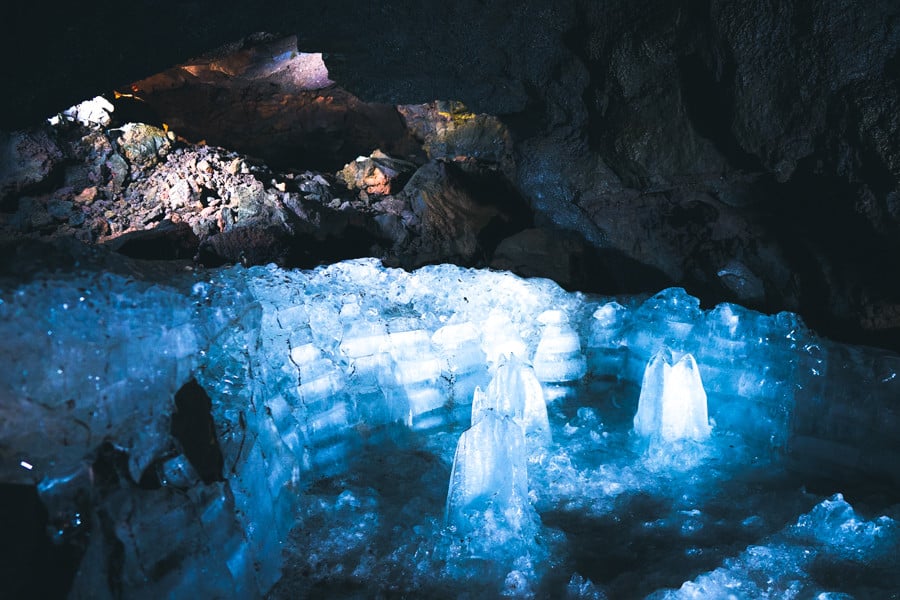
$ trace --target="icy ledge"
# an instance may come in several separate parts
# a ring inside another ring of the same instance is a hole
[[[548,280],[524,280],[508,273],[433,266],[412,273],[384,268],[374,260],[358,260],[305,272],[288,272],[275,267],[233,268],[159,287],[108,273],[43,279],[2,291],[0,298],[0,353],[5,367],[0,386],[0,476],[4,482],[38,484],[43,498],[61,519],[84,510],[74,499],[83,490],[105,509],[85,520],[94,531],[74,592],[90,596],[97,582],[110,581],[104,547],[112,534],[123,546],[119,577],[124,588],[142,595],[188,596],[198,589],[240,597],[265,593],[280,576],[281,546],[293,525],[298,498],[316,477],[340,472],[374,427],[396,421],[421,432],[458,417],[453,408],[471,403],[476,385],[485,389],[502,356],[513,355],[533,364],[548,399],[567,397],[574,389],[611,379],[639,384],[650,358],[662,350],[693,355],[706,390],[714,431],[738,435],[762,455],[785,456],[798,468],[839,474],[875,476],[900,483],[898,356],[873,350],[835,345],[814,337],[793,314],[767,316],[727,304],[702,312],[696,299],[679,289],[666,290],[648,300],[611,302],[566,292]],[[175,394],[193,377],[208,394],[224,466],[220,480],[201,483],[170,434]],[[122,477],[138,482],[155,472],[161,488],[133,494],[121,487],[99,495],[94,465],[100,447],[112,447],[127,463]],[[178,570],[153,568],[176,561]]]

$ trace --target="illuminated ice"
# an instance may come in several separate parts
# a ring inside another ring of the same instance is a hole
[[[393,404],[405,405],[408,420],[441,406],[447,401],[442,391],[435,385],[441,373],[442,364],[431,343],[431,332],[424,329],[420,320],[415,318],[395,318],[386,323],[389,332],[387,350],[390,357],[390,368],[382,372],[380,381],[383,389],[387,390]]]
[[[634,429],[640,436],[654,438],[667,442],[685,439],[702,442],[710,436],[707,408],[707,398],[696,362],[691,354],[685,354],[674,364],[669,350],[662,350],[653,356],[646,368],[642,384],[637,413],[634,418]]]
[[[543,442],[550,442],[549,423],[541,387],[531,367],[523,363],[513,354],[502,359],[485,393],[476,387],[472,404],[471,427],[462,434],[456,448],[447,496],[446,521],[460,531],[476,531],[481,542],[488,548],[507,544],[509,536],[522,536],[526,529],[533,532],[537,518],[529,501],[527,468],[529,448],[525,437]]]
[[[533,360],[534,373],[541,382],[562,383],[577,381],[583,377],[586,371],[586,363],[578,334],[568,321],[568,317],[561,310],[548,310],[540,314],[537,321],[544,326]]]
[[[900,529],[896,520],[885,515],[869,520],[860,517],[839,493],[817,504],[810,512],[801,516],[797,522],[756,545],[752,545],[739,555],[725,560],[722,566],[683,584],[680,589],[670,591],[658,597],[668,600],[687,600],[711,598],[849,598],[854,596],[842,592],[849,580],[861,578],[862,564],[877,573],[896,568],[896,553],[900,539]],[[873,581],[874,586],[861,597],[891,597],[890,582]],[[830,587],[816,582],[816,575],[824,569],[830,571],[828,579],[833,582]]]
[[[436,330],[431,341],[437,349],[442,362],[441,376],[448,384],[448,391],[451,401],[460,404],[467,404],[471,402],[475,389],[488,381],[488,375],[486,357],[481,347],[481,336],[477,328],[470,322],[445,325]]]
[[[272,599],[321,594],[500,597],[505,593],[553,597],[656,597],[665,593],[713,597],[785,597],[798,585],[800,598],[830,592],[882,598],[900,587],[896,524],[804,490],[806,482],[829,474],[837,481],[899,482],[900,356],[886,351],[843,346],[815,337],[794,314],[767,316],[730,304],[706,312],[682,290],[667,290],[645,301],[569,294],[547,280],[524,280],[511,274],[438,265],[407,273],[362,259],[306,271],[286,271],[273,266],[184,273],[184,281],[140,282],[132,273],[47,276],[0,290],[0,352],[7,376],[0,378],[0,472],[4,483],[36,485],[41,498],[69,524],[77,523],[77,498],[100,498],[88,520],[96,529],[74,586],[83,595],[122,581],[122,595],[141,597],[264,597],[283,575],[284,587]],[[209,395],[214,431],[202,430],[222,450],[221,480],[206,484],[171,435],[173,395],[192,378]],[[125,464],[113,494],[91,486],[100,445],[111,448]],[[674,468],[653,468],[636,437],[697,454]],[[575,394],[546,406],[540,378],[571,386]],[[843,589],[828,578],[832,564],[849,577]],[[138,486],[155,474],[158,490]],[[859,580],[871,562],[874,579]]]
[[[497,364],[503,357],[513,355],[526,359],[527,347],[520,334],[505,312],[495,309],[490,312],[483,324],[483,349],[489,364]]]
[[[460,531],[481,530],[489,536],[507,531],[515,535],[533,525],[531,508],[528,501],[527,454],[524,433],[520,425],[508,417],[488,409],[480,417],[477,422],[460,437],[453,461],[446,506],[446,520]]]
[[[627,348],[622,337],[622,332],[627,323],[628,310],[617,302],[608,302],[597,308],[592,315],[588,332],[587,351],[587,366],[589,370],[595,377],[617,379],[623,376],[622,370],[627,356]]]
[[[472,406],[472,424],[474,425],[488,412],[495,412],[512,420],[521,426],[525,433],[549,441],[550,431],[546,406],[542,388],[531,367],[513,355],[506,358],[497,369],[484,394],[477,390]]]

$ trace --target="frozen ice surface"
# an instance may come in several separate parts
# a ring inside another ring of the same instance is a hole
[[[566,588],[566,600],[606,600],[607,596],[603,591],[597,588],[590,580],[586,580],[580,575],[575,572],[572,576]]]
[[[670,288],[660,292],[643,303],[635,310],[631,320],[632,326],[626,335],[626,344],[639,358],[644,356],[646,361],[664,347],[681,352],[690,352],[694,339],[692,335],[696,326],[702,323],[703,314],[699,307],[699,300],[689,295],[681,288]]]
[[[634,418],[634,429],[641,436],[658,438],[664,442],[683,440],[704,441],[710,436],[707,406],[707,397],[695,359],[690,353],[684,354],[673,364],[672,356],[667,348],[656,353],[648,364],[643,379],[637,412]]]
[[[879,550],[896,539],[894,526],[830,508],[823,517],[792,487],[769,480],[784,471],[899,483],[900,358],[891,353],[834,344],[816,337],[792,314],[768,316],[728,304],[706,312],[682,290],[667,290],[647,300],[596,298],[566,292],[551,282],[439,264],[410,273],[360,259],[302,272],[269,267],[222,269],[159,285],[116,274],[54,275],[0,289],[0,356],[6,365],[0,383],[0,475],[5,483],[39,484],[39,493],[65,523],[76,523],[68,498],[99,493],[90,476],[101,448],[112,448],[126,465],[89,520],[93,534],[76,591],[109,585],[109,544],[121,544],[123,556],[117,575],[133,597],[261,596],[279,580],[287,540],[304,550],[293,583],[339,593],[346,578],[359,589],[453,596],[476,584],[479,595],[498,596],[506,590],[557,597],[630,597],[680,585],[760,547],[757,573],[778,573],[803,557],[798,549],[811,548],[819,558],[797,567],[804,590],[844,590],[824,579],[817,559],[843,568],[873,560],[887,582],[876,591],[899,587],[894,563]],[[704,439],[708,452],[680,469],[653,469],[631,433],[647,362],[664,347],[697,360],[656,369],[678,374],[647,382],[657,401],[705,393],[714,431],[700,411],[677,414],[668,430],[662,402],[639,421],[663,437]],[[220,482],[200,483],[170,434],[174,394],[193,377],[208,394],[223,465]],[[504,551],[453,532],[443,522],[450,504],[455,524],[479,524],[509,538]],[[574,389],[573,395],[536,403],[540,382],[534,371]],[[543,444],[533,444],[502,410],[548,436]],[[386,454],[385,430],[395,435],[400,460]],[[473,397],[480,386],[480,418],[470,431]],[[160,488],[145,490],[136,484],[154,474]],[[526,403],[506,409],[510,388]],[[447,500],[451,471],[458,484]],[[453,467],[457,441],[463,458]],[[865,580],[847,593],[874,585]]]
[[[883,579],[883,570],[897,568],[896,552],[900,549],[900,529],[894,519],[884,515],[871,520],[860,518],[839,493],[817,504],[810,512],[801,516],[797,523],[766,539],[763,544],[750,546],[738,556],[725,560],[721,567],[683,584],[681,588],[658,596],[668,599],[733,598],[832,598],[855,597],[845,593],[851,582],[863,598],[894,597],[898,591],[896,576]],[[817,581],[825,571],[829,571],[830,585]]]

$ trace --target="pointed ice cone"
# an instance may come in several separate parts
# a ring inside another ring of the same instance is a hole
[[[707,408],[707,398],[695,359],[691,354],[685,354],[672,366],[672,354],[666,349],[653,355],[645,370],[637,413],[634,418],[634,430],[643,437],[656,437],[666,441],[686,439],[702,441],[710,436]]]

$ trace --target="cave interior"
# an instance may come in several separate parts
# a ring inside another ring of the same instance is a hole
[[[885,598],[900,595],[900,7],[891,1],[692,1],[346,2],[144,2],[52,10],[38,2],[11,7],[4,29],[0,129],[0,384],[0,597],[94,598],[164,597]]]

